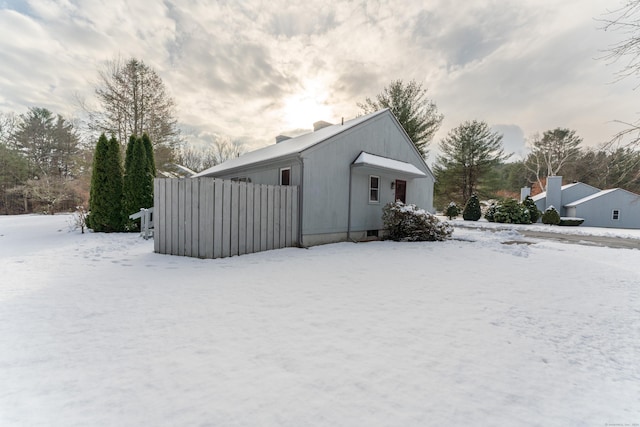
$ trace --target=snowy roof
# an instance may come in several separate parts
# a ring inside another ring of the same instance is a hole
[[[388,158],[367,153],[363,151],[360,154],[353,163],[356,166],[366,166],[399,172],[414,177],[425,177],[426,173],[422,171],[412,164]]]
[[[573,207],[578,205],[589,201],[603,196],[609,193],[619,190],[621,190],[617,188],[613,188],[615,189],[610,189],[601,191],[592,195],[588,196],[578,200],[565,205],[565,207]]]
[[[593,188],[597,190],[598,189],[587,184],[580,182],[576,182],[574,183],[573,183],[561,186],[561,191],[565,190],[578,185],[585,186]],[[542,199],[546,197],[546,191],[538,194],[532,197],[532,201],[537,201]]]
[[[383,114],[389,111],[387,108],[382,110],[347,121],[342,124],[331,125],[309,133],[285,140],[279,143],[272,145],[247,153],[236,158],[230,159],[220,164],[193,175],[193,177],[198,177],[205,176],[242,167],[253,164],[265,162],[281,158],[300,153],[309,148],[338,134],[354,127],[372,118]]]

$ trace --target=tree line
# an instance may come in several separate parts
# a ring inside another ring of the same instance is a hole
[[[93,156],[97,147],[95,135],[99,134],[118,144],[121,156],[125,158],[126,140],[133,135],[146,135],[152,148],[155,171],[166,176],[176,176],[176,164],[181,165],[180,170],[200,171],[242,153],[242,147],[230,141],[219,140],[203,150],[185,148],[176,119],[175,104],[158,74],[141,60],[132,57],[126,61],[120,59],[112,61],[101,71],[95,89],[97,107],[82,103],[87,120],[84,125],[41,107],[32,107],[25,114],[0,113],[0,213],[54,212],[89,205]],[[518,196],[520,187],[532,185],[537,192],[543,190],[546,176],[563,175],[566,181],[581,181],[599,188],[619,187],[640,193],[640,138],[627,138],[640,129],[635,123],[599,148],[582,148],[582,140],[573,129],[557,128],[530,137],[530,152],[525,160],[509,162],[509,154],[504,152],[501,135],[493,131],[485,121],[470,120],[459,125],[439,142],[440,152],[433,167],[436,176],[435,205],[442,210],[452,201],[464,205],[474,193],[485,198]],[[427,157],[430,145],[444,118],[419,82],[395,80],[374,97],[357,104],[365,114],[387,107],[397,118],[421,155]],[[627,56],[633,58],[625,69],[625,76],[638,74],[640,64],[637,60],[639,40],[635,14],[640,13],[640,0],[630,0],[614,19],[606,21],[607,28],[630,28],[629,40],[613,48],[611,56],[614,61]]]
[[[109,141],[116,140],[122,158],[126,158],[125,151],[130,135],[147,135],[146,140],[152,147],[155,171],[165,176],[177,176],[182,172],[174,166],[180,164],[198,171],[219,163],[242,152],[242,147],[225,140],[218,140],[210,147],[200,150],[186,148],[177,123],[175,105],[159,75],[142,61],[132,58],[126,61],[119,59],[110,62],[100,71],[95,90],[97,105],[81,104],[87,121],[81,122],[68,118],[42,107],[32,107],[24,114],[0,113],[0,214],[15,214],[37,212],[50,213],[73,210],[77,207],[89,208],[93,155],[97,145],[97,135],[105,134]]]

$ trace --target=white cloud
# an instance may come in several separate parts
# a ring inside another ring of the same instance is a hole
[[[480,119],[492,125],[507,124],[521,130],[525,135],[559,126],[574,128],[591,146],[614,134],[610,120],[635,120],[635,102],[630,83],[611,85],[614,70],[595,58],[620,35],[599,30],[595,20],[612,7],[609,0],[527,1],[487,0],[464,3],[441,0],[430,2],[407,2],[404,7],[385,1],[370,2],[332,1],[315,4],[296,5],[286,1],[168,1],[34,0],[26,4],[0,3],[0,109],[21,112],[36,104],[66,114],[76,112],[75,94],[92,97],[92,83],[105,60],[135,56],[157,70],[177,103],[179,119],[189,135],[218,135],[246,141],[250,148],[272,143],[274,136],[292,127],[310,127],[315,120],[335,121],[358,114],[356,103],[376,94],[393,79],[415,79],[422,82],[446,119],[437,139],[465,120]],[[293,100],[308,97],[309,87],[315,87],[318,105],[313,110],[332,117],[308,117],[308,124],[293,123],[286,110]]]

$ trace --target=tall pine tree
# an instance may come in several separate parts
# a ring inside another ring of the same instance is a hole
[[[120,147],[114,136],[109,141],[103,133],[97,143],[94,156],[91,184],[89,207],[90,211],[87,221],[87,226],[97,232],[115,232],[122,231],[124,224],[122,205],[123,180]]]

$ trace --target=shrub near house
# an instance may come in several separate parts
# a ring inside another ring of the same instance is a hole
[[[542,216],[542,223],[550,225],[557,225],[561,222],[561,218],[557,210],[553,206],[549,206],[544,212]]]
[[[411,204],[406,205],[399,201],[388,203],[383,209],[383,220],[386,238],[391,240],[402,241],[441,241],[450,238],[453,231],[452,226],[445,222],[440,221],[432,214]]]

